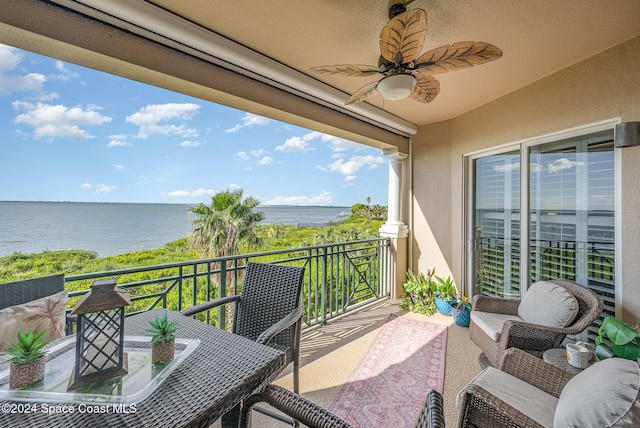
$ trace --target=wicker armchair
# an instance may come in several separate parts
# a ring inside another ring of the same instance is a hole
[[[567,334],[577,334],[583,331],[593,323],[601,314],[603,307],[603,303],[600,297],[593,291],[574,282],[563,280],[553,280],[548,282],[562,287],[576,298],[578,305],[578,311],[573,321],[566,327],[552,327],[526,322],[518,316],[518,310],[521,300],[511,300],[479,295],[474,296],[469,333],[472,340],[483,352],[480,357],[480,362],[483,367],[490,366],[498,367],[505,350],[513,347],[522,349],[536,356],[541,357],[544,351],[553,348],[560,347]],[[501,331],[496,340],[480,327],[474,317],[480,313],[501,314],[504,318]]]
[[[49,276],[4,283],[0,284],[0,309],[23,304],[28,302],[46,297],[63,291],[65,282],[63,273]],[[66,333],[70,335],[73,331],[73,327],[76,319],[76,316],[66,315]]]
[[[351,428],[349,424],[327,410],[293,392],[274,385],[269,385],[264,391],[251,397],[245,401],[241,416],[240,427],[245,428],[251,427],[251,412],[253,405],[263,401],[293,419],[292,425],[297,426],[297,423],[301,423],[310,428]],[[415,426],[417,428],[445,428],[443,407],[441,394],[432,389],[428,395]]]
[[[232,332],[255,341],[277,348],[286,352],[286,364],[293,362],[294,391],[298,391],[299,385],[299,340],[303,310],[301,303],[301,290],[305,267],[295,267],[249,262],[246,267],[246,272],[242,287],[241,294],[222,298],[191,307],[180,312],[186,316],[191,316],[232,302],[235,306]]]
[[[506,427],[618,427],[640,427],[640,369],[636,361],[614,358],[597,362],[576,375],[570,373],[517,348],[511,348],[505,352],[500,369],[489,367],[468,384],[459,395],[459,427],[499,428]]]
[[[529,427],[542,428],[543,425],[496,396],[490,391],[475,383],[475,379],[461,393],[462,403],[460,407],[459,427],[484,427],[488,428],[515,427]],[[571,374],[523,351],[515,348],[511,348],[505,352],[500,370],[508,375],[521,380],[534,387],[554,397],[558,398],[568,381],[572,378]],[[550,415],[552,421],[554,415]],[[492,368],[486,370],[497,370]]]

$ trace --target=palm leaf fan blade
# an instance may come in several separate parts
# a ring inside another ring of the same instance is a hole
[[[380,51],[383,58],[390,62],[399,63],[407,63],[415,60],[421,52],[425,40],[426,32],[426,14],[424,10],[420,9],[415,9],[400,14],[390,20],[388,24],[381,30],[380,37]]]
[[[345,64],[341,65],[322,66],[312,67],[311,70],[317,73],[322,74],[333,74],[347,76],[353,76],[357,77],[368,76],[379,74],[379,69],[377,66],[369,65]]]
[[[371,96],[378,94],[378,90],[376,89],[378,82],[372,82],[358,89],[344,104],[348,105],[359,102]]]
[[[440,90],[440,85],[439,81],[429,74],[423,73],[415,73],[416,80],[416,84],[412,92],[409,97],[419,102],[428,103],[432,101],[438,94]]]
[[[471,67],[475,65],[479,65],[502,57],[502,51],[493,45],[483,42],[476,42],[466,41],[464,42],[457,42],[451,45],[446,45],[429,51],[420,56],[416,61],[416,67],[422,72],[427,72],[430,74],[439,74]]]

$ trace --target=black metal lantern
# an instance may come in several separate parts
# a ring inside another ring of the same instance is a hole
[[[96,281],[92,283],[90,292],[78,301],[71,314],[77,316],[76,351],[75,364],[68,385],[68,390],[75,389],[99,381],[126,374],[128,369],[127,356],[124,350],[124,307],[130,304],[130,296],[128,292],[116,286],[116,279]]]

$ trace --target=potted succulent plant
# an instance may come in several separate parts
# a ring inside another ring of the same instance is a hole
[[[597,357],[601,360],[613,357],[618,357],[627,359],[637,361],[640,356],[640,341],[638,338],[638,332],[639,324],[635,327],[631,327],[623,321],[610,316],[604,319],[602,324],[598,331],[598,336],[595,340]]]
[[[444,277],[435,276],[437,283],[437,291],[434,297],[438,311],[443,315],[451,315],[451,304],[456,301],[457,290],[455,286],[451,277],[443,278]]]
[[[177,328],[177,321],[169,322],[168,323],[166,311],[162,317],[158,316],[155,320],[150,321],[152,328],[147,331],[151,337],[152,349],[152,363],[164,363],[174,358],[175,348],[175,335]]]
[[[451,303],[451,314],[455,321],[457,325],[464,327],[469,327],[470,323],[470,314],[472,307],[471,303],[469,301],[468,297],[464,296],[466,297],[457,298],[456,301]]]
[[[47,344],[43,340],[46,330],[36,333],[32,329],[27,333],[18,330],[18,342],[14,343],[10,343],[11,349],[4,351],[7,354],[11,355],[10,364],[9,387],[12,389],[19,389],[31,385],[40,381],[44,378],[45,370],[46,353],[41,348]]]

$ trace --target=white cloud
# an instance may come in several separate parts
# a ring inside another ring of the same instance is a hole
[[[44,75],[37,73],[33,73],[21,74],[17,73],[11,74],[8,73],[18,68],[22,60],[22,56],[17,49],[4,45],[0,45],[0,94],[9,94],[17,92],[37,91],[41,91],[46,80]]]
[[[0,44],[0,73],[2,73],[16,69],[22,60],[22,56],[16,49],[9,46]]]
[[[517,161],[509,164],[503,165],[505,164],[499,165],[497,165],[493,167],[494,171],[499,172],[504,172],[508,171],[519,170],[520,168],[520,163],[521,162]]]
[[[250,158],[244,151],[240,151],[235,154],[235,156],[242,160],[249,160]]]
[[[211,196],[215,195],[215,191],[211,189],[206,189],[201,188],[192,191],[184,190],[179,190],[173,191],[168,193],[168,196],[173,197],[194,197],[207,196]]]
[[[270,119],[250,113],[246,113],[244,117],[242,117],[240,123],[231,128],[226,130],[227,133],[232,133],[236,132],[241,129],[247,127],[260,126],[264,126],[270,123],[271,121]]]
[[[374,169],[379,165],[384,163],[384,159],[379,156],[368,155],[364,156],[351,156],[350,160],[346,161],[341,158],[326,166],[319,166],[318,169],[322,171],[331,172],[336,172],[343,175],[347,181],[352,181],[357,178],[356,174],[361,168]]]
[[[306,135],[301,137],[293,137],[289,138],[281,145],[276,147],[276,150],[284,152],[307,152],[316,149],[309,147],[309,142],[314,138],[309,138],[305,139]]]
[[[193,128],[189,128],[183,125],[178,126],[174,125],[142,125],[139,129],[137,137],[145,139],[155,135],[166,136],[170,136],[175,135],[184,138],[189,138],[198,137],[199,135],[198,131]]]
[[[327,134],[315,131],[306,134],[300,137],[296,136],[287,139],[284,144],[276,147],[276,150],[288,152],[302,152],[316,150],[310,146],[310,143],[315,140],[319,140],[324,143],[328,143],[329,147],[334,153],[338,153],[336,157],[341,153],[348,150],[358,150],[362,148],[362,145]]]
[[[542,165],[538,163],[532,163],[529,167],[531,173],[534,174],[541,172],[545,170],[545,167]]]
[[[83,189],[88,190],[92,188],[92,185],[89,183],[83,183],[81,186]]]
[[[201,145],[202,143],[198,141],[194,141],[186,140],[188,141],[184,141],[179,145],[182,147],[197,147]]]
[[[15,123],[28,125],[34,127],[34,135],[36,138],[47,137],[53,138],[60,137],[66,137],[81,141],[93,138],[93,136],[79,126],[95,126],[110,122],[113,118],[99,114],[100,107],[93,105],[85,106],[87,107],[78,106],[70,108],[62,105],[54,105],[39,103],[35,104],[19,101],[14,101],[12,105],[17,110],[24,110],[24,113],[18,115],[15,119]]]
[[[160,124],[169,121],[187,121],[192,119],[195,114],[199,111],[200,106],[193,103],[169,103],[163,104],[148,105],[137,112],[126,117],[126,122],[139,126],[138,138],[146,138],[156,135],[170,136],[175,135],[185,138],[190,138],[197,137],[199,134],[196,129],[186,127],[184,124],[177,125],[171,124]]]
[[[107,185],[103,184],[99,184],[97,185],[96,186],[96,193],[108,193],[112,191],[117,189],[117,186]]]
[[[123,165],[115,164],[114,163],[114,167],[116,171],[117,172],[125,170],[125,167]]]
[[[566,169],[570,169],[576,166],[583,165],[583,163],[569,160],[565,158],[555,160],[554,162],[548,164],[548,169],[549,173],[557,173],[562,171]]]
[[[66,81],[70,81],[70,80],[75,78],[79,78],[80,76],[79,74],[66,69],[64,61],[57,60],[55,63],[55,67],[59,73],[53,77],[58,80]]]
[[[319,195],[313,196],[278,196],[268,201],[264,202],[265,205],[284,205],[307,206],[316,206],[329,205],[333,203],[333,196],[331,192],[323,191]]]
[[[126,117],[126,121],[139,126],[150,125],[154,125],[161,122],[175,119],[190,120],[194,115],[200,109],[199,105],[191,103],[168,103],[164,104],[148,105],[136,113]]]
[[[106,147],[118,147],[131,146],[131,145],[127,140],[127,136],[125,135],[113,135],[109,136],[110,140]]]
[[[255,163],[259,166],[262,166],[270,164],[276,161],[272,157],[266,156],[267,151],[263,149],[258,149],[256,150],[252,150],[248,153],[244,151],[240,151],[234,154],[234,156],[243,161],[249,161],[258,158]],[[249,166],[246,170],[253,170]]]
[[[256,163],[260,166],[268,165],[274,162],[274,159],[268,156],[265,156]]]
[[[346,140],[327,134],[322,134],[321,140],[324,142],[328,142],[332,150],[337,153],[342,152],[349,150],[359,150],[363,148],[361,144],[351,141]]]

